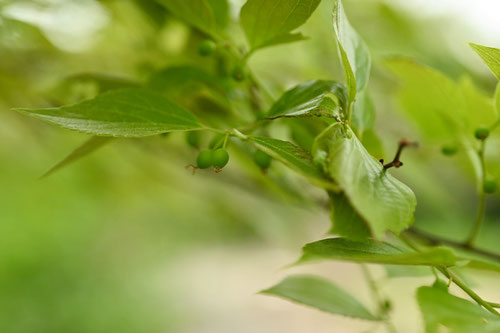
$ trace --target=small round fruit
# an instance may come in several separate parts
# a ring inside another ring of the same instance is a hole
[[[233,79],[239,82],[240,82],[246,79],[247,75],[247,71],[245,67],[241,65],[237,65],[233,68],[232,73],[232,75]]]
[[[269,155],[260,150],[256,150],[253,157],[256,164],[262,169],[267,169],[270,167],[272,159]]]
[[[201,169],[205,169],[210,167],[213,165],[214,159],[214,152],[211,150],[203,150],[198,154],[197,161],[197,167]]]
[[[485,140],[489,135],[489,129],[485,127],[480,127],[476,129],[474,134],[477,139],[480,140]]]
[[[186,141],[190,146],[194,148],[198,148],[200,145],[201,137],[199,132],[197,131],[191,131],[186,133]]]
[[[211,55],[215,52],[216,48],[216,43],[211,40],[207,40],[209,39],[202,41],[199,45],[198,51],[201,56],[207,56]]]
[[[497,183],[493,180],[485,180],[483,183],[483,191],[486,193],[490,194],[495,192],[497,188]]]
[[[213,154],[213,165],[216,167],[221,169],[222,168],[227,164],[229,160],[229,156],[228,152],[224,149],[222,148],[218,148],[220,149],[215,150]]]
[[[458,147],[455,145],[443,145],[441,149],[442,154],[447,156],[451,156],[455,155],[458,151]]]

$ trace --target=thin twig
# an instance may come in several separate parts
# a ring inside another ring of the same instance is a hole
[[[485,301],[470,288],[455,274],[450,270],[443,266],[433,266],[435,267],[452,282],[460,288],[466,293],[475,301],[481,306],[482,306],[487,310],[492,313],[496,315],[500,315],[492,306],[489,302]],[[402,241],[410,247],[417,252],[420,252],[420,249],[409,239],[402,233],[399,237]]]
[[[461,249],[498,261],[500,261],[500,254],[486,250],[478,248],[472,245],[443,238],[433,235],[427,233],[412,227],[404,232],[419,239],[425,242],[430,245],[447,245],[456,248]]]
[[[392,167],[398,168],[402,166],[404,164],[403,163],[400,159],[402,152],[405,147],[418,147],[418,143],[414,142],[411,142],[405,139],[401,139],[399,143],[398,149],[394,158],[390,163],[384,164],[384,159],[380,160],[380,161],[383,165],[384,169],[388,169]]]

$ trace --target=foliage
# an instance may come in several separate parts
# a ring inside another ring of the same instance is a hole
[[[256,153],[257,166],[264,171],[275,168],[268,156],[288,167],[288,171],[264,178],[287,195],[309,200],[307,191],[288,185],[287,179],[297,174],[305,179],[328,200],[333,234],[340,237],[323,239],[305,245],[299,263],[334,260],[362,263],[430,267],[437,277],[443,276],[465,292],[477,305],[436,287],[420,287],[417,292],[417,301],[421,309],[427,332],[437,332],[442,325],[454,332],[499,332],[500,316],[491,303],[475,293],[460,276],[461,272],[469,268],[498,272],[499,255],[475,247],[486,212],[487,195],[496,192],[496,176],[486,157],[486,145],[498,138],[500,88],[494,96],[485,95],[469,77],[456,81],[440,72],[406,57],[383,59],[383,67],[398,83],[398,106],[424,139],[442,144],[455,143],[442,151],[451,156],[460,151],[473,168],[478,188],[478,211],[471,234],[462,242],[423,236],[414,225],[417,200],[413,190],[392,174],[391,168],[404,166],[400,159],[403,148],[414,145],[402,139],[394,161],[387,163],[372,154],[379,142],[374,130],[376,101],[371,96],[369,84],[372,62],[368,46],[348,21],[341,0],[333,1],[332,37],[337,45],[345,78],[315,79],[300,83],[287,90],[276,100],[254,73],[249,59],[262,48],[306,40],[304,35],[295,31],[307,21],[319,5],[320,0],[247,0],[240,11],[239,22],[248,45],[242,48],[229,14],[229,4],[224,0],[157,0],[160,7],[194,30],[205,47],[199,52],[213,63],[205,68],[190,61],[151,71],[144,81],[112,80],[106,75],[73,75],[71,80],[97,82],[98,95],[71,103],[59,103],[41,108],[17,108],[19,112],[65,128],[92,135],[88,140],[46,173],[47,176],[108,143],[112,137],[138,138],[165,135],[176,131],[200,133],[200,137],[188,138],[191,148],[206,146],[208,136],[213,139],[210,146],[200,152],[193,170],[213,168],[218,173],[230,163],[243,164]],[[379,301],[373,314],[358,300],[334,284],[313,276],[291,276],[261,293],[278,296],[327,312],[372,321],[382,321],[390,327],[390,310]],[[470,44],[499,79],[500,49]],[[276,128],[284,128],[287,135],[280,135]],[[197,59],[198,55],[186,54],[187,58]]]

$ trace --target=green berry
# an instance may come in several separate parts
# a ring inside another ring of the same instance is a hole
[[[486,193],[490,194],[495,192],[497,188],[497,183],[493,180],[489,179],[491,180],[485,180],[483,183],[483,191]]]
[[[223,148],[218,148],[220,149],[215,150],[213,154],[213,165],[216,167],[221,169],[222,168],[228,163],[229,159],[229,155],[227,151]]]
[[[245,67],[241,65],[237,65],[233,68],[232,72],[232,76],[234,80],[240,82],[244,80],[247,76],[247,71]]]
[[[211,150],[203,150],[198,154],[197,161],[197,167],[201,169],[205,169],[211,167],[214,163],[213,164],[214,158],[214,152]]]
[[[485,140],[489,135],[489,129],[485,127],[480,127],[476,129],[474,134],[477,139],[480,140]]]
[[[458,147],[455,145],[443,145],[441,149],[442,154],[447,156],[451,156],[456,154],[458,151]]]
[[[191,131],[186,133],[186,141],[190,146],[194,148],[198,148],[200,145],[201,137],[199,132],[197,131]]]
[[[433,284],[432,287],[439,289],[443,291],[448,291],[448,284],[444,281],[438,278],[437,278]]]
[[[202,41],[199,45],[198,51],[201,56],[207,56],[211,55],[215,52],[216,48],[216,43],[211,40],[207,40],[209,39]]]
[[[256,164],[262,169],[267,169],[270,167],[272,159],[269,155],[260,150],[256,150],[253,157]]]

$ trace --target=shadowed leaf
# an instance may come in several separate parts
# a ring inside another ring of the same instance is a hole
[[[334,284],[330,282],[317,277],[304,275],[295,275],[286,278],[278,284],[268,289],[261,291],[261,293],[276,296],[315,308],[330,313],[368,320],[380,320],[372,314],[355,298]]]

